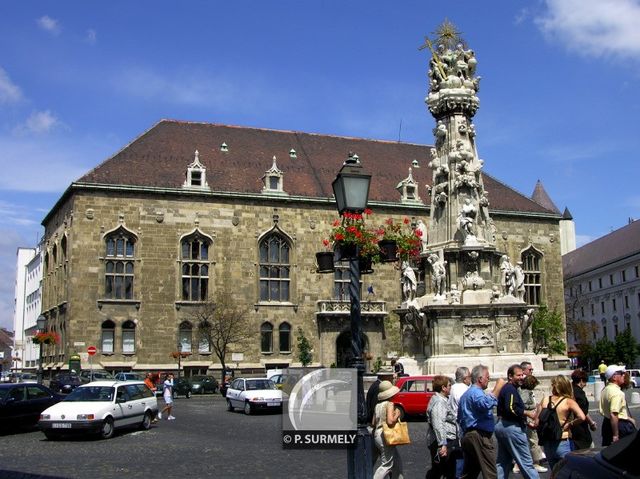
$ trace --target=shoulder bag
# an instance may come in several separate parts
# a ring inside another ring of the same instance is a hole
[[[389,427],[385,420],[383,423],[383,435],[385,444],[389,446],[406,445],[411,443],[409,436],[407,423],[403,422],[399,419],[393,427]]]

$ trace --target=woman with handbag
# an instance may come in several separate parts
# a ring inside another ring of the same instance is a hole
[[[389,428],[394,428],[400,419],[400,412],[390,400],[399,392],[399,388],[395,386],[389,381],[385,380],[380,383],[379,387],[378,400],[372,421],[372,425],[374,429],[374,439],[376,446],[380,452],[380,465],[376,470],[374,474],[374,479],[385,479],[390,472],[392,479],[403,479],[402,461],[395,445],[389,445],[384,438],[383,431],[385,424]]]
[[[456,419],[448,406],[448,401],[451,385],[450,380],[447,376],[438,375],[433,378],[433,389],[435,393],[430,400],[426,413],[427,421],[429,426],[427,436],[427,443],[431,460],[431,468],[427,471],[426,479],[438,479],[442,477],[449,479],[456,479],[456,460],[460,452],[458,445]]]

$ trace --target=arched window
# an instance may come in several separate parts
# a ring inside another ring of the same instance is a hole
[[[209,248],[211,243],[210,239],[200,234],[196,233],[185,238],[181,241],[182,295],[182,300],[189,301],[206,301],[208,297],[209,271]]]
[[[109,299],[133,299],[134,274],[135,238],[121,227],[116,231],[107,235],[105,238],[106,247],[105,276],[105,297]]]
[[[260,263],[260,300],[282,302],[289,301],[290,295],[290,246],[287,240],[281,235],[274,232],[266,236],[261,240],[259,245]]]
[[[199,337],[198,352],[202,354],[207,354],[211,352],[211,349],[209,341],[209,337],[208,333],[209,333],[211,329],[211,325],[208,321],[203,321],[199,326]]]
[[[136,326],[134,322],[129,320],[122,324],[122,352],[125,354],[131,354],[135,353],[135,330]]]
[[[269,353],[273,352],[273,327],[270,323],[266,322],[261,325],[260,331],[261,335],[261,353]]]
[[[181,346],[181,352],[192,352],[192,326],[190,322],[185,321],[180,324],[179,329],[179,343]]]
[[[279,325],[279,344],[280,352],[287,352],[285,353],[291,352],[291,326],[286,322]]]
[[[114,322],[110,320],[107,320],[102,323],[101,328],[101,352],[104,354],[112,354],[114,351],[114,340],[115,326]]]
[[[521,257],[523,265],[525,294],[525,301],[530,305],[539,305],[541,302],[541,284],[542,286],[541,277],[542,255],[535,248],[531,247],[522,253]]]

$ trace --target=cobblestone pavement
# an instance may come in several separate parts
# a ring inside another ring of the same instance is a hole
[[[221,395],[177,399],[174,411],[175,421],[160,421],[148,431],[123,431],[110,440],[97,440],[81,438],[49,442],[40,431],[35,430],[12,432],[0,435],[0,479],[8,479],[46,477],[87,479],[116,478],[121,479],[158,477],[158,479],[189,478],[343,478],[347,475],[346,450],[282,450],[281,445],[281,414],[262,414],[247,416],[240,412],[228,413]],[[414,420],[409,423],[412,445],[400,448],[407,478],[423,477],[429,464],[425,438],[427,425],[421,420]],[[599,429],[594,435],[598,446],[600,441]],[[633,407],[634,415],[640,416],[640,408]],[[600,416],[596,411],[592,416],[600,423]]]

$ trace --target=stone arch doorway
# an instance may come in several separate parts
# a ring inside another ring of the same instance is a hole
[[[351,357],[351,332],[348,330],[339,334],[336,340],[336,361],[335,363],[338,368],[345,368],[349,367],[349,360]],[[363,333],[364,342],[363,347],[363,351],[369,351],[369,341],[367,335]]]

